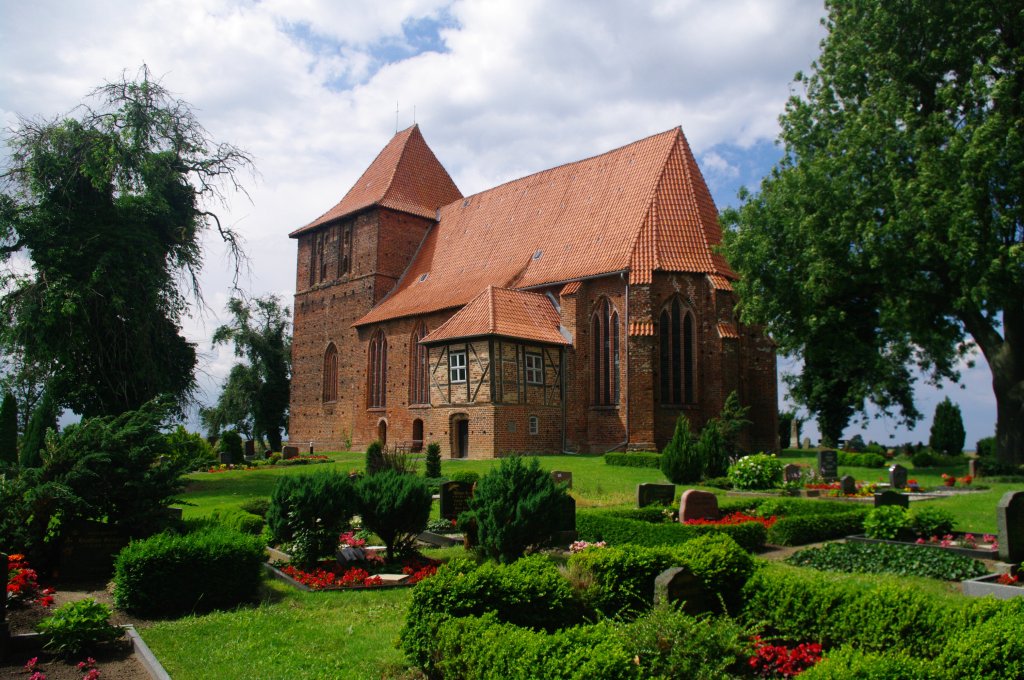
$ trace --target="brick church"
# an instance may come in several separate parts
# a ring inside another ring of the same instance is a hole
[[[363,448],[375,439],[416,449],[437,441],[446,457],[491,457],[508,452],[584,452],[661,449],[670,438],[679,413],[687,415],[695,432],[717,414],[726,396],[734,390],[751,409],[744,444],[748,450],[776,450],[777,387],[775,345],[758,329],[739,323],[732,283],[737,277],[715,247],[722,241],[716,208],[681,129],[676,128],[593,157],[546,170],[464,197],[414,125],[396,134],[337,205],[289,235],[298,240],[290,441],[322,449]]]

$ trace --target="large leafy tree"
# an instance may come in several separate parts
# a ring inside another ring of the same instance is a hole
[[[806,91],[790,100],[781,118],[783,159],[739,210],[726,213],[728,256],[744,278],[738,285],[746,319],[765,324],[785,354],[802,356],[803,370],[791,380],[791,394],[817,415],[825,436],[836,440],[851,417],[871,402],[913,424],[920,416],[913,402],[913,367],[923,370],[931,379],[958,378],[957,364],[975,345],[991,366],[997,409],[997,449],[1004,461],[1024,461],[1024,41],[1024,13],[1019,2],[1008,0],[830,0],[821,55],[808,77],[797,76]]]
[[[282,440],[281,430],[287,431],[290,394],[291,340],[289,329],[290,313],[277,296],[271,295],[249,301],[234,297],[229,301],[228,310],[232,317],[231,322],[217,328],[213,336],[213,345],[233,343],[235,354],[245,360],[243,367],[233,369],[216,408],[224,413],[235,413],[239,402],[246,403],[254,437],[266,437],[271,450],[279,452]]]
[[[206,208],[207,200],[221,198],[225,186],[240,189],[235,173],[251,166],[249,155],[233,146],[214,143],[186,103],[171,96],[143,67],[135,81],[125,78],[99,88],[72,115],[52,121],[22,120],[8,139],[12,152],[0,199],[0,255],[6,259],[19,254],[31,263],[31,273],[10,282],[0,303],[0,310],[10,322],[4,331],[10,341],[22,348],[27,362],[53,368],[50,390],[64,405],[85,416],[119,413],[136,409],[160,393],[184,399],[192,389],[196,350],[181,334],[179,324],[191,301],[199,298],[198,276],[203,230],[215,226],[237,255],[235,235]]]

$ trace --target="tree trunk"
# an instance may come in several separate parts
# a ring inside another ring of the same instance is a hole
[[[1024,335],[1021,331],[1022,315],[1005,312],[1004,317],[1004,341],[986,353],[984,345],[979,344],[988,360],[993,376],[993,387],[997,408],[996,439],[996,454],[999,461],[1016,465],[1024,464],[1024,342]]]

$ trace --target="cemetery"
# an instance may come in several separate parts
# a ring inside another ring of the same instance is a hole
[[[598,455],[444,462],[438,477],[425,477],[416,455],[367,475],[379,462],[359,453],[325,453],[326,466],[267,466],[188,474],[182,517],[170,534],[103,549],[116,555],[107,568],[114,594],[106,610],[113,620],[134,622],[139,640],[170,677],[201,677],[219,667],[259,674],[286,667],[298,674],[321,663],[347,668],[360,677],[685,677],[692,669],[717,669],[715,677],[780,677],[772,659],[801,659],[806,677],[853,677],[863,668],[889,668],[900,677],[1017,677],[1024,588],[1016,585],[1024,534],[1024,479],[978,477],[971,492],[908,502],[904,477],[911,474],[926,488],[941,486],[941,475],[963,471],[918,469],[903,460],[875,473],[882,491],[852,505],[840,496],[796,497],[785,491],[792,465],[840,480],[864,475],[856,466],[819,470],[819,451],[786,450],[777,457],[778,478],[771,488],[741,492],[698,484],[672,485],[657,468],[610,465]],[[27,610],[45,617],[49,582],[61,585],[73,575],[39,576],[17,561],[9,579],[23,595],[10,600],[9,639],[23,638]],[[256,630],[287,628],[294,648],[281,659],[252,639],[222,643],[254,625]],[[4,663],[22,667],[33,656],[43,668],[54,668],[49,651],[8,644]],[[99,669],[115,667],[113,643],[97,642]],[[103,582],[101,560],[80,560],[83,575]],[[79,537],[69,550],[110,541],[98,533],[86,543]],[[873,603],[896,597],[901,606],[890,611]],[[907,620],[933,633],[908,636]],[[568,654],[576,674],[558,676]],[[197,649],[209,668],[192,668]],[[665,634],[675,642],[662,648],[655,641]],[[324,631],[341,649],[319,642]],[[524,676],[523,657],[535,664]]]

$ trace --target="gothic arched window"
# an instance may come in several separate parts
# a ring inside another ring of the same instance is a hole
[[[368,351],[368,408],[382,408],[386,406],[387,366],[387,341],[383,331],[378,330],[371,339]]]
[[[409,378],[410,394],[409,401],[410,405],[417,404],[429,404],[429,364],[427,348],[419,342],[427,335],[427,328],[421,321],[412,333],[410,344],[410,374]]]
[[[662,311],[659,319],[660,353],[660,398],[662,404],[689,404],[695,402],[695,323],[693,313],[688,309],[683,309],[678,298],[674,298]]]
[[[322,376],[322,397],[324,402],[333,402],[337,400],[338,388],[338,353],[334,343],[330,343],[325,351],[324,358]]]
[[[620,387],[619,383],[620,367],[619,334],[618,314],[608,299],[604,298],[598,304],[592,319],[591,331],[593,348],[592,355],[592,402],[596,405],[613,405],[618,403]]]

